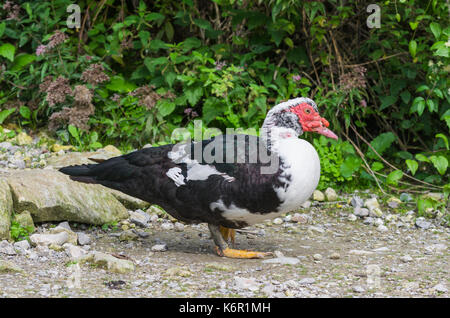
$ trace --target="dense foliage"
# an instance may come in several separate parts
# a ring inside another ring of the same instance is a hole
[[[281,101],[300,96],[312,97],[318,104],[321,112],[342,139],[336,142],[310,135],[305,136],[316,146],[321,157],[323,173],[320,186],[375,184],[385,191],[390,187],[448,192],[449,186],[449,139],[450,119],[449,60],[450,32],[449,13],[446,1],[430,0],[407,0],[385,1],[380,5],[379,27],[369,28],[367,21],[376,18],[376,11],[367,10],[370,3],[362,1],[256,0],[78,1],[81,11],[80,28],[70,29],[67,25],[69,0],[47,1],[6,1],[0,9],[0,123],[12,122],[33,130],[49,127],[63,141],[85,149],[95,149],[112,142],[127,150],[148,144],[170,143],[171,132],[178,127],[193,129],[193,120],[201,119],[204,127],[259,128],[269,107]]]

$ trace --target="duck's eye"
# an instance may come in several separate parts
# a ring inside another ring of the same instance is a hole
[[[311,112],[312,111],[308,108],[307,108],[303,111],[307,114],[310,114]]]

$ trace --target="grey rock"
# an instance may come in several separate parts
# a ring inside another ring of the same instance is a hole
[[[387,232],[388,230],[388,228],[384,225],[380,224],[377,228],[378,231],[381,232]]]
[[[369,214],[369,210],[367,208],[363,208],[359,206],[358,206],[354,208],[353,214],[362,218],[363,217],[367,217]]]
[[[12,244],[7,241],[8,240],[4,240],[0,242],[0,252],[1,254],[10,255],[15,255],[17,254]]]
[[[176,222],[174,225],[175,231],[180,232],[184,231],[185,225],[179,222]]]
[[[356,286],[353,286],[353,291],[357,293],[364,293],[365,291],[365,290],[362,286],[358,285],[354,285]]]
[[[313,232],[322,233],[320,234],[325,233],[325,230],[323,228],[316,226],[309,226],[308,229],[309,231]]]
[[[87,245],[91,244],[91,237],[83,232],[77,232],[78,242],[79,245],[84,246],[82,245]]]
[[[13,201],[11,192],[8,183],[4,179],[0,179],[0,239],[10,239],[10,233],[11,217],[13,209]]]
[[[336,201],[338,197],[336,191],[330,187],[325,190],[325,195],[327,199],[327,201]]]
[[[33,245],[39,245],[48,246],[54,244],[52,245],[57,245],[61,246],[69,240],[69,234],[66,232],[59,232],[61,233],[53,234],[34,234],[30,236],[30,240]]]
[[[71,260],[76,261],[81,259],[85,256],[87,255],[87,251],[79,247],[69,243],[66,243],[62,246],[64,247],[67,254],[71,259]]]
[[[236,277],[238,276],[234,277],[235,288],[240,289],[247,289],[251,291],[255,291],[259,290],[259,285],[256,281],[256,280],[252,278],[250,278]]]
[[[167,231],[172,230],[174,229],[174,225],[170,222],[166,222],[162,224],[161,225],[161,229],[165,230]]]
[[[129,212],[130,216],[130,222],[131,222],[141,227],[145,228],[149,226],[150,219],[150,215],[139,209],[138,210]]]
[[[305,202],[301,204],[301,207],[305,209],[309,209],[311,206],[312,202],[310,200],[306,200]]]
[[[280,218],[276,218],[271,222],[274,224],[279,225],[283,223],[283,220]]]
[[[300,280],[299,283],[301,285],[306,285],[313,284],[315,283],[315,279],[313,278],[304,278]]]
[[[424,217],[420,217],[416,219],[415,224],[417,227],[425,230],[430,228],[431,226],[431,222],[426,221]]]
[[[166,244],[157,244],[153,246],[152,246],[151,250],[155,252],[163,252],[168,250],[166,249],[168,249]]]
[[[364,202],[364,206],[366,207],[371,211],[376,208],[380,208],[380,206],[376,198],[374,197],[369,199],[368,199]]]
[[[325,200],[325,196],[321,191],[317,190],[316,189],[313,193],[313,200],[316,201],[323,201]]]
[[[0,259],[0,273],[15,272],[23,272],[23,269],[21,268],[17,265],[12,262],[5,260]]]
[[[278,257],[270,259],[269,259],[262,261],[262,263],[271,264],[285,264],[294,265],[299,263],[301,261],[297,258],[291,257],[287,257],[283,255],[284,254],[276,250],[275,255]]]
[[[352,222],[357,220],[357,216],[353,214],[349,214],[351,215],[348,215],[347,219],[350,221],[352,221]]]
[[[413,258],[409,255],[405,255],[400,258],[400,260],[404,263],[412,262],[413,260]]]
[[[363,221],[364,224],[368,225],[372,225],[374,223],[374,219],[371,217],[366,217]]]
[[[83,258],[83,261],[90,262],[98,265],[105,268],[109,271],[116,273],[121,273],[121,274],[136,270],[135,269],[135,265],[131,261],[117,258],[109,254],[104,253],[95,251]]]
[[[435,291],[443,293],[447,293],[448,291],[448,289],[444,284],[440,283],[436,285],[433,288]]]
[[[313,257],[314,260],[318,261],[322,260],[323,256],[322,258],[322,255],[317,253],[318,254],[314,254]]]
[[[72,230],[68,222],[66,221],[59,223],[57,227],[60,227],[66,229],[70,231],[72,231]]]
[[[14,248],[17,249],[25,251],[30,249],[31,246],[30,245],[28,241],[26,240],[22,240],[14,243]]]
[[[364,206],[364,202],[360,197],[355,195],[355,196],[352,197],[351,201],[351,205],[356,208],[357,207],[362,207]]]

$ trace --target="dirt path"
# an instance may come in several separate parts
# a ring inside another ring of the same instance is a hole
[[[164,230],[158,225],[148,229],[149,236],[132,242],[120,242],[118,238],[97,228],[83,231],[92,236],[91,250],[125,254],[136,263],[136,271],[125,274],[116,274],[93,265],[72,263],[64,251],[42,250],[33,259],[24,255],[0,256],[4,260],[9,260],[24,269],[24,273],[0,273],[0,297],[209,297],[437,297],[449,297],[448,289],[450,274],[448,246],[449,229],[442,227],[429,230],[391,226],[387,232],[379,232],[376,227],[362,224],[361,220],[350,222],[344,214],[340,216],[328,215],[322,211],[309,212],[309,224],[287,223],[279,225],[265,225],[249,228],[254,234],[237,234],[238,248],[266,251],[279,251],[298,264],[272,264],[259,260],[236,260],[217,257],[212,252],[212,244],[206,226],[186,226],[182,232]],[[166,243],[168,250],[164,252],[152,252],[150,247],[160,243]],[[74,276],[77,283],[71,288],[69,282]]]

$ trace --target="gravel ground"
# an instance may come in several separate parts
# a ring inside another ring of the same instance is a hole
[[[0,254],[0,259],[10,261],[22,268],[23,272],[12,273],[8,272],[0,273],[0,297],[7,297],[448,297],[449,269],[448,247],[449,229],[442,227],[427,230],[419,229],[414,226],[404,227],[389,226],[387,231],[379,231],[375,226],[362,224],[361,220],[349,221],[345,212],[333,213],[334,208],[312,207],[308,213],[301,213],[308,222],[303,224],[284,221],[280,224],[268,223],[245,229],[249,232],[237,234],[238,248],[276,252],[275,261],[259,260],[244,260],[221,258],[213,254],[213,245],[205,225],[186,226],[182,229],[168,226],[161,218],[140,232],[146,232],[147,237],[131,241],[120,241],[118,235],[122,232],[120,228],[108,230],[71,224],[73,231],[81,231],[90,236],[92,242],[83,249],[122,255],[132,260],[137,267],[134,271],[122,274],[114,273],[95,265],[72,261],[65,251],[57,251],[42,247],[31,248],[22,255],[10,255]],[[166,245],[167,251],[153,252],[155,245]],[[39,227],[38,232],[46,231],[50,223]]]

